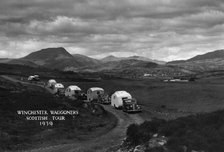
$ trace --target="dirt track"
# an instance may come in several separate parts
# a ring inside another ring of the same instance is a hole
[[[35,149],[31,150],[31,152],[81,152],[85,151],[92,152],[97,152],[112,151],[111,147],[115,147],[121,143],[125,136],[125,131],[126,133],[127,126],[133,123],[137,123],[138,124],[143,122],[144,120],[142,117],[137,114],[129,114],[122,112],[124,111],[114,109],[114,108],[109,105],[105,105],[104,108],[116,116],[118,120],[118,122],[117,126],[105,134],[97,138],[86,140],[81,142],[77,142],[69,144],[63,144]],[[11,81],[16,82],[20,82],[24,84],[30,84],[30,83],[17,80],[13,78],[6,76],[1,76],[4,78]],[[36,84],[31,84],[34,85]]]
[[[118,119],[118,123],[116,127],[107,133],[97,138],[92,139],[76,143],[68,144],[64,144],[53,146],[42,148],[32,150],[31,152],[81,152],[85,151],[92,152],[101,152],[108,151],[109,147],[114,147],[120,144],[125,136],[125,133],[128,125],[132,123],[142,123],[144,120],[137,114],[128,114],[121,111],[116,110],[112,108],[108,105],[109,106],[104,106],[105,109],[110,112],[114,114]]]

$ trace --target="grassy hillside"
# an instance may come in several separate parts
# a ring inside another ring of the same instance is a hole
[[[213,59],[209,59],[188,61],[176,63],[175,62],[169,63],[167,64],[170,65],[171,65],[182,68],[193,71],[198,72],[208,71],[215,70],[224,70],[224,62],[223,58],[215,58]]]
[[[102,108],[98,107],[96,114],[92,113],[91,109],[85,108],[84,109],[81,101],[77,101],[75,102],[65,98],[63,99],[54,97],[54,96],[46,92],[45,89],[36,86],[30,85],[24,85],[20,83],[13,83],[2,78],[0,80],[0,147],[0,151],[7,150],[18,150],[41,147],[43,145],[52,145],[64,143],[68,143],[77,141],[84,140],[103,134],[112,128],[116,125],[116,118],[112,115],[103,110]],[[17,114],[17,110],[78,110],[80,114],[74,117],[67,115],[64,121],[53,121],[54,125],[52,126],[40,126],[39,121],[27,121],[25,117]],[[62,103],[67,103],[71,106],[66,106],[67,104]]]
[[[183,68],[189,70],[197,72],[209,71],[214,70],[223,70],[224,64],[224,60],[223,62],[224,56],[224,50],[217,50],[215,51],[210,52],[200,55],[198,55],[194,57],[187,60],[172,61],[167,63],[167,65],[171,65]]]
[[[223,60],[224,56],[224,50],[218,50],[210,52],[200,55],[198,55],[186,61],[196,61],[210,59],[222,58]]]
[[[67,72],[56,70],[46,68],[42,67],[38,67],[36,68],[24,65],[20,65],[16,64],[15,65],[0,63],[0,75],[13,75],[17,77],[19,79],[22,77],[26,79],[29,77],[27,76],[38,74],[41,78],[41,80],[58,79],[65,79],[81,81],[91,81],[91,78],[96,78],[100,76],[96,73],[90,73],[92,74],[86,73],[77,73],[69,71]]]

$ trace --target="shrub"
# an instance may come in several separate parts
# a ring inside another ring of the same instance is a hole
[[[132,124],[128,126],[126,134],[127,136],[127,141],[128,141],[135,145],[139,144],[141,140],[141,136],[139,132],[139,125],[135,124]]]
[[[149,140],[155,132],[160,135],[164,135],[168,138],[168,142],[166,146],[170,151],[175,152],[180,152],[185,151],[183,147],[187,147],[188,151],[195,150],[201,150],[215,152],[223,152],[224,146],[224,109],[223,111],[219,111],[211,113],[194,115],[186,117],[176,119],[176,120],[167,121],[155,119],[149,122],[145,122],[140,125],[133,124],[128,127],[127,134],[128,140],[134,144],[143,144]],[[157,149],[156,151],[161,151]]]

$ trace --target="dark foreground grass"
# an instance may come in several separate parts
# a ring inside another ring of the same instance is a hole
[[[25,86],[21,84],[17,83],[13,83],[3,79],[0,79],[0,147],[0,151],[9,150],[21,150],[26,149],[37,148],[42,145],[49,145],[60,144],[61,142],[66,143],[78,141],[83,140],[87,140],[92,137],[96,137],[104,133],[113,128],[116,124],[116,118],[112,115],[101,109],[97,114],[93,114],[90,109],[83,108],[82,101],[72,101],[66,98],[62,99],[56,97],[46,92],[42,89],[31,86]],[[80,114],[74,117],[70,116],[66,116],[66,119],[63,121],[54,121],[54,126],[40,126],[38,121],[27,121],[25,117],[17,114],[17,110],[78,110]],[[67,107],[64,103],[69,103],[72,107]]]
[[[127,132],[127,142],[129,142],[133,145],[144,144],[152,138],[153,134],[157,133],[160,135],[168,137],[168,143],[164,146],[167,148],[160,148],[160,152],[184,152],[184,149],[188,148],[188,151],[196,150],[197,151],[202,150],[206,152],[224,152],[224,110],[215,112],[204,114],[199,114],[195,116],[191,116],[180,118],[173,120],[169,121],[161,120],[156,119],[150,122],[145,122],[141,125],[133,124],[128,127]]]

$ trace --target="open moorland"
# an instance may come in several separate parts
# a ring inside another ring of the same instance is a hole
[[[224,77],[224,71],[213,71],[201,73],[200,72],[197,76],[198,79],[194,82],[163,82],[162,80],[142,79],[126,79],[111,77],[110,78],[106,77],[102,74],[96,73],[87,73],[83,74],[70,72],[61,72],[56,70],[52,70],[39,68],[39,69],[27,67],[23,68],[23,65],[18,70],[18,67],[14,65],[2,65],[6,66],[10,66],[10,71],[8,67],[2,68],[1,73],[10,75],[18,79],[21,79],[21,76],[25,81],[29,75],[34,74],[39,74],[42,79],[42,81],[46,83],[48,79],[52,78],[61,83],[66,87],[70,85],[78,85],[85,93],[89,87],[100,87],[104,88],[106,92],[110,95],[115,91],[120,90],[125,90],[131,93],[133,97],[137,99],[139,104],[143,106],[145,111],[146,110],[150,111],[153,108],[159,111],[169,111],[187,113],[194,113],[209,112],[214,111],[219,109],[223,109],[224,105],[223,98],[224,100],[224,94],[221,92],[224,88],[224,82],[222,78]],[[103,79],[95,79],[101,76]],[[22,71],[24,72],[17,72]]]
[[[84,82],[64,80],[57,80],[67,86],[73,84],[80,86],[84,91],[91,87],[96,86],[104,88],[108,94],[112,94],[115,90],[125,90],[131,93],[133,97],[137,99],[139,104],[143,105],[145,108],[156,107],[163,107],[171,109],[175,109],[179,111],[196,113],[201,112],[208,112],[213,111],[224,108],[224,94],[221,92],[224,88],[224,82],[217,83],[218,79],[214,77],[209,79],[207,78],[198,79],[197,81],[193,82],[168,82],[168,83],[160,81],[146,80],[145,79],[141,80],[114,79],[105,79],[100,81],[94,82]]]
[[[33,84],[26,84],[28,75],[39,74],[41,79],[41,83],[46,83],[47,80],[51,78],[55,79],[59,82],[63,83],[66,87],[72,84],[78,85],[85,93],[88,88],[96,86],[104,88],[109,95],[118,90],[125,90],[131,93],[133,97],[137,99],[139,104],[143,107],[143,112],[139,116],[145,120],[149,120],[153,117],[167,119],[171,119],[192,114],[216,111],[224,108],[224,95],[222,91],[224,88],[223,71],[214,71],[203,73],[199,73],[195,82],[163,82],[162,80],[142,79],[126,79],[114,77],[108,78],[103,76],[103,74],[92,74],[87,73],[83,74],[70,72],[63,72],[41,68],[34,68],[18,65],[11,65],[1,64],[1,75],[5,75],[26,83],[14,82],[1,78],[1,107],[1,135],[1,148],[4,150],[27,149],[36,148],[44,146],[55,145],[63,143],[78,142],[99,136],[111,130],[116,124],[116,120],[110,113],[106,114],[102,111],[103,115],[94,115],[88,110],[83,108],[79,102],[72,102],[67,99],[60,99],[55,97],[48,93],[44,89]],[[71,109],[62,103],[69,103],[74,109],[78,109],[82,114],[73,121],[70,121],[72,118],[62,123],[58,122],[52,127],[41,127],[35,122],[29,123],[15,113],[17,109],[25,109]],[[135,118],[137,115],[131,115],[125,114],[123,120],[132,120],[128,123],[136,123]],[[129,124],[124,125],[120,124],[123,128],[121,132],[125,132],[124,128]],[[124,116],[120,110],[118,117]],[[99,141],[96,149],[101,146]],[[101,75],[101,79],[97,78]],[[107,106],[111,110],[110,105]],[[123,137],[122,135],[119,139]],[[60,138],[60,140],[55,140]]]

